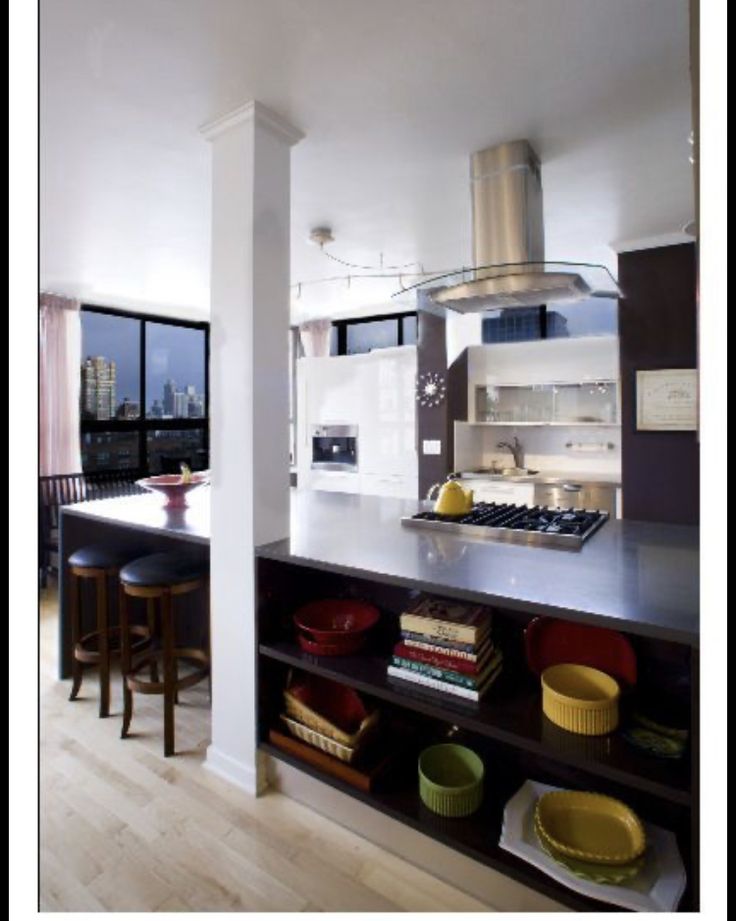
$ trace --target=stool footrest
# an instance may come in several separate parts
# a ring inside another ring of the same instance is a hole
[[[142,656],[125,676],[126,685],[130,690],[146,694],[164,694],[164,681],[153,681],[147,678],[139,677],[139,673],[156,661],[157,665],[163,663],[163,651],[158,651]],[[174,684],[175,691],[186,689],[195,685],[206,678],[209,673],[209,658],[206,652],[197,648],[181,647],[174,649],[173,653],[176,660],[198,663],[200,667],[196,668],[192,673],[178,678]]]
[[[96,630],[88,633],[81,637],[74,647],[73,653],[75,659],[85,664],[98,664],[100,660],[100,654],[99,649],[89,649],[85,645],[94,642],[99,644],[101,632]],[[128,628],[130,633],[141,638],[131,644],[131,652],[135,653],[146,649],[153,639],[150,631],[146,626],[132,625]],[[114,657],[120,657],[120,626],[112,626],[107,629],[108,640],[116,640],[109,648],[109,656]]]

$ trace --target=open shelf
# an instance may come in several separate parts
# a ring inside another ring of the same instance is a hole
[[[374,792],[360,791],[266,742],[260,742],[259,748],[271,756],[346,794],[367,804],[384,814],[448,846],[574,910],[581,911],[621,911],[626,910],[611,904],[588,898],[560,884],[531,865],[504,850],[497,845],[502,827],[504,804],[515,791],[505,786],[490,793],[487,787],[483,805],[475,815],[460,819],[446,819],[433,813],[424,806],[416,790],[402,790]],[[678,910],[689,910],[689,894],[686,890]]]
[[[687,757],[681,762],[662,761],[640,753],[616,734],[604,737],[586,737],[565,732],[543,717],[539,693],[523,685],[516,685],[503,674],[486,699],[478,703],[463,700],[387,676],[387,659],[372,655],[318,658],[302,651],[294,641],[260,643],[259,651],[262,656],[337,681],[369,695],[460,727],[490,739],[543,758],[576,768],[683,807],[691,806],[690,780]]]

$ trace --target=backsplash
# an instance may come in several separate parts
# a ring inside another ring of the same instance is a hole
[[[496,447],[499,441],[513,442],[515,435],[523,445],[525,466],[540,471],[557,471],[565,473],[619,475],[621,470],[621,433],[619,427],[597,426],[491,426],[458,424],[456,430],[454,469],[459,470],[493,466],[494,462],[501,467],[513,464],[510,450]]]

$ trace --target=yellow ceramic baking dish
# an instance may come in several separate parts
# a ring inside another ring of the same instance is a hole
[[[602,794],[573,791],[556,791],[542,795],[537,802],[535,809],[535,824],[545,841],[559,854],[584,862],[612,865],[629,864],[643,854],[646,846],[646,835],[640,820],[630,808],[620,801]]]
[[[618,705],[620,690],[617,681],[602,671],[588,666],[573,664],[558,664],[546,668],[541,674],[543,712],[553,723],[570,732],[587,735],[604,735],[616,729],[619,719]]]

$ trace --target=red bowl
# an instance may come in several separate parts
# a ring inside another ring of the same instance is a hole
[[[596,668],[615,678],[625,687],[633,687],[637,680],[637,665],[635,652],[628,639],[622,634],[614,630],[545,617],[537,617],[529,623],[525,631],[525,642],[527,661],[531,670],[540,675],[549,666],[564,663],[574,663]]]
[[[350,655],[358,651],[366,644],[366,633],[352,634],[334,643],[327,643],[312,639],[307,634],[299,632],[297,636],[298,643],[303,650],[314,655],[325,656],[341,656]]]
[[[333,645],[348,637],[364,633],[378,622],[380,614],[376,607],[365,602],[347,599],[327,599],[310,603],[297,610],[293,616],[294,623],[302,631],[308,634],[309,640]]]
[[[160,492],[167,498],[163,508],[187,508],[186,493],[209,482],[209,476],[205,473],[192,473],[191,480],[187,483],[182,482],[181,474],[168,474],[149,477],[138,480],[137,484],[153,492]]]
[[[356,733],[364,719],[369,715],[360,697],[353,689],[334,681],[313,675],[300,679],[288,687],[288,692],[300,702],[313,711],[326,719],[335,726],[349,734]]]

